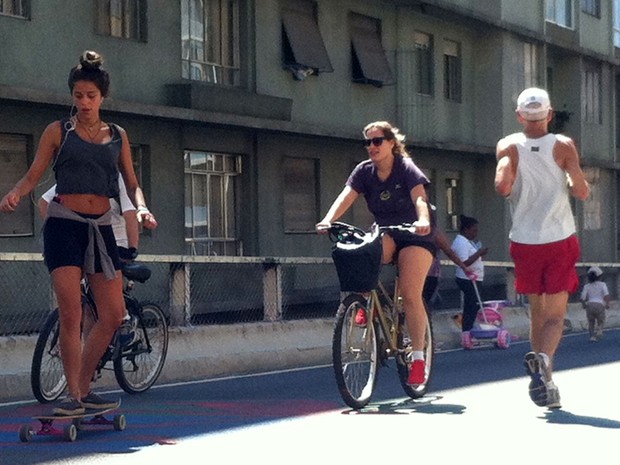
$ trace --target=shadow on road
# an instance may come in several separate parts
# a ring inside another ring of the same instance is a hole
[[[466,408],[462,405],[437,403],[442,399],[442,396],[434,396],[430,395],[419,399],[405,399],[394,401],[375,403],[370,404],[364,408],[359,410],[347,410],[341,413],[349,415],[364,414],[410,414],[414,413],[433,414],[463,414]]]
[[[585,425],[599,428],[620,429],[620,421],[604,418],[580,415],[577,415],[564,410],[554,410],[545,412],[544,417],[539,418],[544,419],[549,423],[555,424],[578,425]]]

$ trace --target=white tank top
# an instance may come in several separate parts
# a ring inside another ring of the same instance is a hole
[[[575,224],[570,205],[568,188],[567,175],[556,163],[553,156],[553,149],[557,139],[554,134],[548,134],[540,138],[534,139],[527,138],[524,134],[517,134],[515,138],[515,144],[518,150],[519,159],[516,179],[509,199],[512,213],[512,227],[509,235],[510,241],[526,244],[543,244],[559,241],[567,238],[576,232]]]

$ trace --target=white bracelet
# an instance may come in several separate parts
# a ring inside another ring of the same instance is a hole
[[[142,206],[137,208],[137,214],[149,214],[150,212],[148,208]]]

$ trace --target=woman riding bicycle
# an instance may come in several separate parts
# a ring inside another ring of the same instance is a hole
[[[377,224],[382,226],[412,223],[416,230],[415,234],[397,231],[386,233],[383,237],[383,264],[393,262],[397,264],[407,325],[412,342],[412,364],[407,384],[416,385],[424,384],[426,379],[425,363],[423,354],[427,316],[422,294],[425,280],[436,250],[435,229],[426,195],[425,186],[429,184],[429,180],[411,159],[404,144],[404,137],[397,128],[384,121],[369,123],[363,130],[364,144],[368,151],[369,159],[358,164],[349,177],[344,188],[334,202],[325,216],[316,226],[318,232],[323,232],[349,209],[360,194],[364,194],[369,209],[374,216]],[[361,314],[357,321],[363,321],[365,316]]]

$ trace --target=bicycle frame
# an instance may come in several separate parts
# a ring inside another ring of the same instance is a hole
[[[391,296],[384,284],[380,281],[377,289],[370,291],[367,297],[369,314],[369,321],[378,321],[383,336],[383,340],[387,343],[386,352],[387,356],[393,355],[399,352],[397,341],[399,328],[398,327],[404,320],[404,313],[401,302],[398,281],[396,276],[394,284],[394,291]],[[387,302],[387,306],[381,303],[382,296]],[[370,337],[367,333],[366,338]]]

